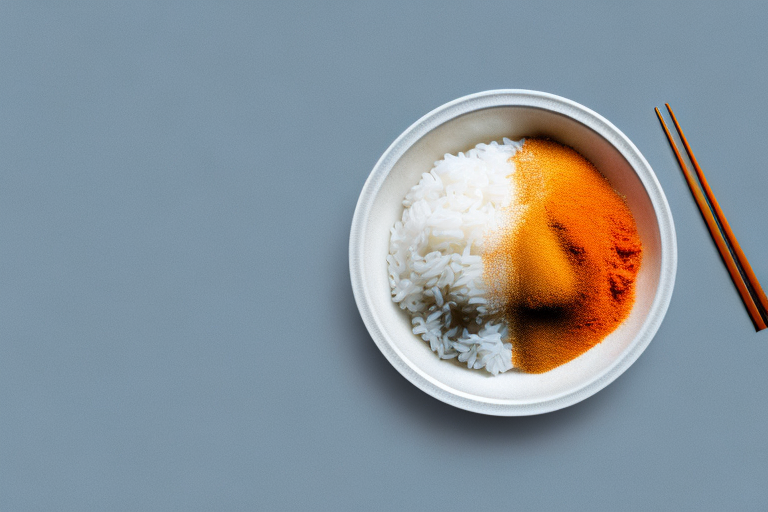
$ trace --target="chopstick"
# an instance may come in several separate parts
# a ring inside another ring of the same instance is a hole
[[[768,313],[768,298],[762,288],[746,256],[736,238],[698,163],[670,105],[665,104],[688,155],[693,165],[700,183],[716,217],[722,228],[726,239],[730,245],[734,253],[739,264],[742,268],[746,277],[754,298],[756,297],[758,302],[762,308],[764,314]],[[768,319],[765,319],[767,324]]]
[[[757,331],[765,329],[768,321],[768,300],[747,259],[733,233],[690,147],[670,106],[666,105],[677,131],[701,183],[701,188],[685,164],[670,132],[658,108],[655,110],[699,209],[733,281],[736,286]]]

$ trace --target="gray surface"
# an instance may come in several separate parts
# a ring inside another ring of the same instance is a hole
[[[768,110],[765,101],[768,6],[757,4],[711,8],[696,4],[615,6],[502,5],[394,4],[324,8],[305,5],[127,3],[123,6],[5,2],[0,5],[0,510],[499,509],[645,510],[767,509],[768,333],[755,333],[712,244],[651,110],[667,100],[673,105],[759,277],[768,284],[766,226]],[[347,268],[348,229],[357,195],[377,158],[402,130],[433,107],[470,92],[509,87],[545,90],[578,101],[608,118],[632,139],[655,169],[675,215],[680,255],[676,289],[666,320],[648,349],[631,369],[599,394],[569,409],[530,419],[485,417],[450,408],[414,388],[391,368],[370,340],[354,307]]]

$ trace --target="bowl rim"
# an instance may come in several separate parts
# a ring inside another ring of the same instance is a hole
[[[632,365],[647,347],[659,328],[669,306],[675,281],[677,265],[677,244],[671,210],[658,180],[647,160],[625,134],[599,114],[576,102],[550,93],[520,89],[501,89],[480,92],[464,96],[440,106],[423,116],[404,131],[381,156],[366,180],[356,206],[351,227],[349,245],[350,278],[356,303],[365,325],[375,343],[390,363],[407,379],[424,392],[446,403],[468,411],[497,416],[519,416],[541,414],[570,406],[592,396],[612,382]],[[580,387],[553,398],[534,401],[521,401],[493,399],[462,392],[452,388],[428,375],[405,358],[391,340],[370,301],[371,291],[364,278],[364,265],[365,229],[375,197],[395,164],[415,143],[432,130],[453,119],[472,112],[492,108],[509,106],[537,108],[564,115],[594,130],[618,150],[637,174],[650,198],[659,225],[661,262],[658,288],[647,317],[631,344],[611,366]]]

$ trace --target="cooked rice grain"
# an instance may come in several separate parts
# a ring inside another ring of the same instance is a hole
[[[502,143],[479,144],[465,154],[446,155],[409,191],[403,202],[405,209],[401,219],[391,229],[390,253],[387,259],[393,301],[410,314],[414,333],[420,336],[441,359],[456,358],[472,369],[484,369],[495,375],[513,368],[507,326],[487,300],[482,257],[484,245],[497,227],[500,210],[511,203],[514,193],[509,175],[515,170],[509,158],[522,147],[523,140],[516,142],[505,138]]]

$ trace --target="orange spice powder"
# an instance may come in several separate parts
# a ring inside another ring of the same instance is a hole
[[[627,317],[634,303],[634,283],[641,264],[642,247],[632,215],[625,202],[592,164],[573,149],[549,140],[527,139],[522,149],[512,157],[516,170],[511,176],[518,198],[507,213],[513,220],[483,257],[486,281],[490,286],[491,299],[501,305],[510,328],[513,365],[526,373],[543,373],[574,359],[599,343]]]

